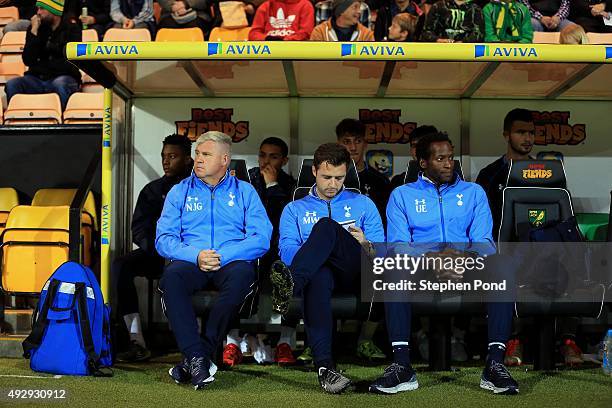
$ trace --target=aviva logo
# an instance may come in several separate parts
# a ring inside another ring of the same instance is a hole
[[[341,56],[388,56],[404,56],[406,55],[403,47],[396,45],[367,45],[345,44],[341,44]]]
[[[231,44],[226,45],[226,49],[224,53],[223,49],[223,45],[220,43],[208,43],[208,56],[215,55],[270,55],[271,53],[268,45],[261,45],[245,44],[241,45]]]
[[[500,46],[479,45],[475,45],[475,58],[484,57],[538,57],[536,49],[532,47],[522,47]]]
[[[77,57],[87,55],[139,55],[138,49],[136,45],[96,45],[95,47],[91,44],[77,44]]]
[[[612,47],[606,47],[606,55],[605,59],[611,59],[612,57]]]

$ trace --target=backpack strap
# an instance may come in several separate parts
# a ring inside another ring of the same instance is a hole
[[[75,297],[78,303],[78,317],[85,350],[88,356],[88,367],[92,375],[96,377],[112,377],[113,373],[110,367],[104,367],[99,364],[99,356],[96,354],[92,336],[89,316],[88,312],[87,303],[85,284],[81,282],[77,282],[75,290]],[[103,372],[102,369],[107,369],[109,372]]]
[[[32,331],[28,337],[22,342],[22,345],[24,352],[22,357],[29,358],[32,350],[39,347],[41,344],[43,336],[48,325],[47,315],[50,308],[53,303],[61,282],[55,279],[51,279],[47,292],[46,298],[41,310],[33,324]]]

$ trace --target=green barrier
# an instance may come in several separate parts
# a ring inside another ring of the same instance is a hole
[[[588,241],[606,241],[608,224],[608,214],[592,213],[577,213],[576,216],[577,222],[582,233]]]

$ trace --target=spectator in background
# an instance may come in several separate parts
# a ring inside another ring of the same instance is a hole
[[[440,0],[432,6],[427,16],[422,34],[420,40],[426,42],[474,42],[483,41],[484,25],[482,10],[479,6],[468,0]]]
[[[581,26],[586,32],[607,33],[612,33],[612,26],[604,24],[604,18],[609,18],[612,11],[612,1],[606,0],[570,0],[570,12],[569,16],[570,20]]]
[[[532,43],[533,39],[533,32],[530,15],[529,11],[525,5],[515,0],[493,0],[484,7],[483,11],[485,26],[484,42],[503,42],[526,43]]]
[[[570,8],[569,0],[521,0],[528,8],[530,12],[533,31],[540,31],[557,32],[573,23],[568,19]]]
[[[410,152],[410,160],[416,160],[416,147],[419,140],[424,136],[428,134],[437,134],[438,132],[437,127],[430,125],[421,125],[413,130],[409,136]],[[391,188],[392,190],[400,186],[405,184],[405,180],[407,176],[407,171],[403,172],[392,177],[391,182]]]
[[[361,24],[359,21],[361,13],[361,2],[358,0],[332,0],[332,16],[326,21],[316,26],[312,32],[309,40],[316,41],[374,41],[374,35],[372,31]]]
[[[30,20],[36,13],[36,0],[0,0],[0,7],[9,7],[13,6],[18,8],[19,16],[19,20],[8,23],[0,33],[0,37],[1,39],[4,33],[15,31],[26,31],[30,25]]]
[[[131,251],[127,254],[114,260],[112,267],[112,275],[117,291],[117,304],[120,316],[122,316],[130,337],[130,345],[127,351],[117,354],[117,361],[127,362],[142,361],[150,358],[150,351],[147,349],[142,330],[138,304],[138,297],[134,281],[135,277],[142,276],[152,279],[161,277],[165,260],[156,252],[155,243],[156,224],[161,214],[165,198],[171,188],[189,175],[193,167],[193,162],[191,158],[191,142],[186,136],[170,135],[164,138],[161,158],[164,176],[147,184],[140,192],[133,215],[131,227],[133,243],[137,245],[138,249]]]
[[[417,4],[417,3],[411,0],[376,0],[375,3],[380,3],[377,5],[377,16],[374,30],[374,34],[376,41],[386,41],[387,39],[395,41],[407,41],[405,40],[390,39],[390,30],[394,17],[401,13],[406,13],[415,16],[420,22],[418,32],[421,29],[425,18],[425,14]],[[416,28],[415,29],[411,32],[415,32]]]
[[[560,44],[570,44],[574,45],[583,44],[588,44],[589,42],[585,32],[583,28],[580,25],[574,24],[566,27],[561,31],[560,36]]]
[[[125,29],[144,28],[148,29],[150,31],[152,39],[154,38],[156,29],[155,21],[153,11],[153,0],[111,0],[111,8],[110,15],[113,22],[112,27]]]
[[[14,94],[22,93],[29,94],[58,93],[63,111],[71,94],[77,91],[81,84],[81,75],[79,69],[67,61],[64,51],[67,42],[80,42],[82,37],[81,29],[78,25],[62,21],[63,5],[63,0],[40,0],[35,4],[38,8],[36,14],[32,16],[30,28],[26,35],[26,41],[22,55],[23,63],[30,68],[23,77],[13,78],[7,82],[5,90],[8,102]]]
[[[249,41],[269,41],[273,40],[300,41],[306,40],[309,38],[314,26],[314,10],[312,4],[309,0],[268,0],[257,9],[249,35]]]
[[[162,9],[158,28],[189,28],[198,27],[203,33],[207,39],[212,29],[212,17],[210,13],[210,2],[207,0],[157,0]]]
[[[315,0],[315,25],[318,25],[326,21],[331,17],[333,0],[325,0],[321,1]],[[360,1],[360,15],[359,22],[366,27],[372,29],[371,9],[368,3],[364,1]]]
[[[400,13],[393,17],[391,26],[389,28],[388,40],[398,42],[414,41],[416,37],[415,33],[419,19],[413,15],[408,13]]]
[[[67,0],[65,4],[64,20],[81,25],[83,30],[88,29],[94,29],[97,33],[100,41],[102,40],[105,31],[111,21],[110,16],[110,0]]]

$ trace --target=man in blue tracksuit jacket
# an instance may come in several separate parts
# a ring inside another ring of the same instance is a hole
[[[171,377],[178,383],[190,382],[198,390],[213,381],[216,368],[211,359],[222,337],[226,335],[228,323],[251,290],[256,277],[255,260],[268,252],[272,231],[272,226],[256,191],[252,186],[229,175],[228,169],[231,155],[231,138],[220,132],[206,132],[196,142],[193,174],[172,188],[166,198],[161,216],[157,224],[156,249],[161,256],[171,261],[165,268],[160,284],[165,311],[184,359],[181,363],[170,370]],[[191,304],[191,294],[211,284],[220,292],[205,325],[203,339],[199,335],[196,317]]]
[[[384,241],[384,231],[380,215],[373,201],[364,195],[344,189],[343,184],[350,161],[350,153],[341,145],[334,143],[322,144],[315,152],[312,171],[316,178],[316,183],[305,198],[289,203],[284,209],[280,221],[279,251],[281,260],[274,263],[271,271],[273,308],[281,314],[286,313],[290,299],[294,296],[303,298],[303,312],[309,345],[312,349],[314,362],[317,368],[320,385],[327,393],[341,393],[352,383],[336,370],[332,357],[332,325],[331,296],[334,289],[356,293],[360,288],[360,276],[362,252],[372,257],[374,250],[372,243]]]
[[[392,193],[387,208],[387,241],[390,246],[394,243],[407,243],[407,253],[425,253],[433,257],[457,257],[469,258],[489,256],[483,261],[486,271],[493,271],[496,280],[506,280],[511,288],[514,284],[514,265],[506,259],[502,260],[495,253],[495,247],[492,235],[492,218],[486,194],[479,185],[461,180],[454,171],[453,145],[445,133],[436,133],[424,136],[417,144],[417,159],[422,170],[417,181],[397,188]],[[389,339],[393,349],[394,363],[386,369],[383,375],[369,387],[372,392],[391,394],[418,389],[416,375],[410,364],[409,345],[412,309],[409,301],[384,303]],[[513,303],[499,301],[487,303],[489,351],[480,386],[495,393],[518,394],[518,386],[503,365],[505,346],[511,332]],[[464,281],[476,278],[476,270],[466,272]],[[443,282],[455,271],[440,270]]]

